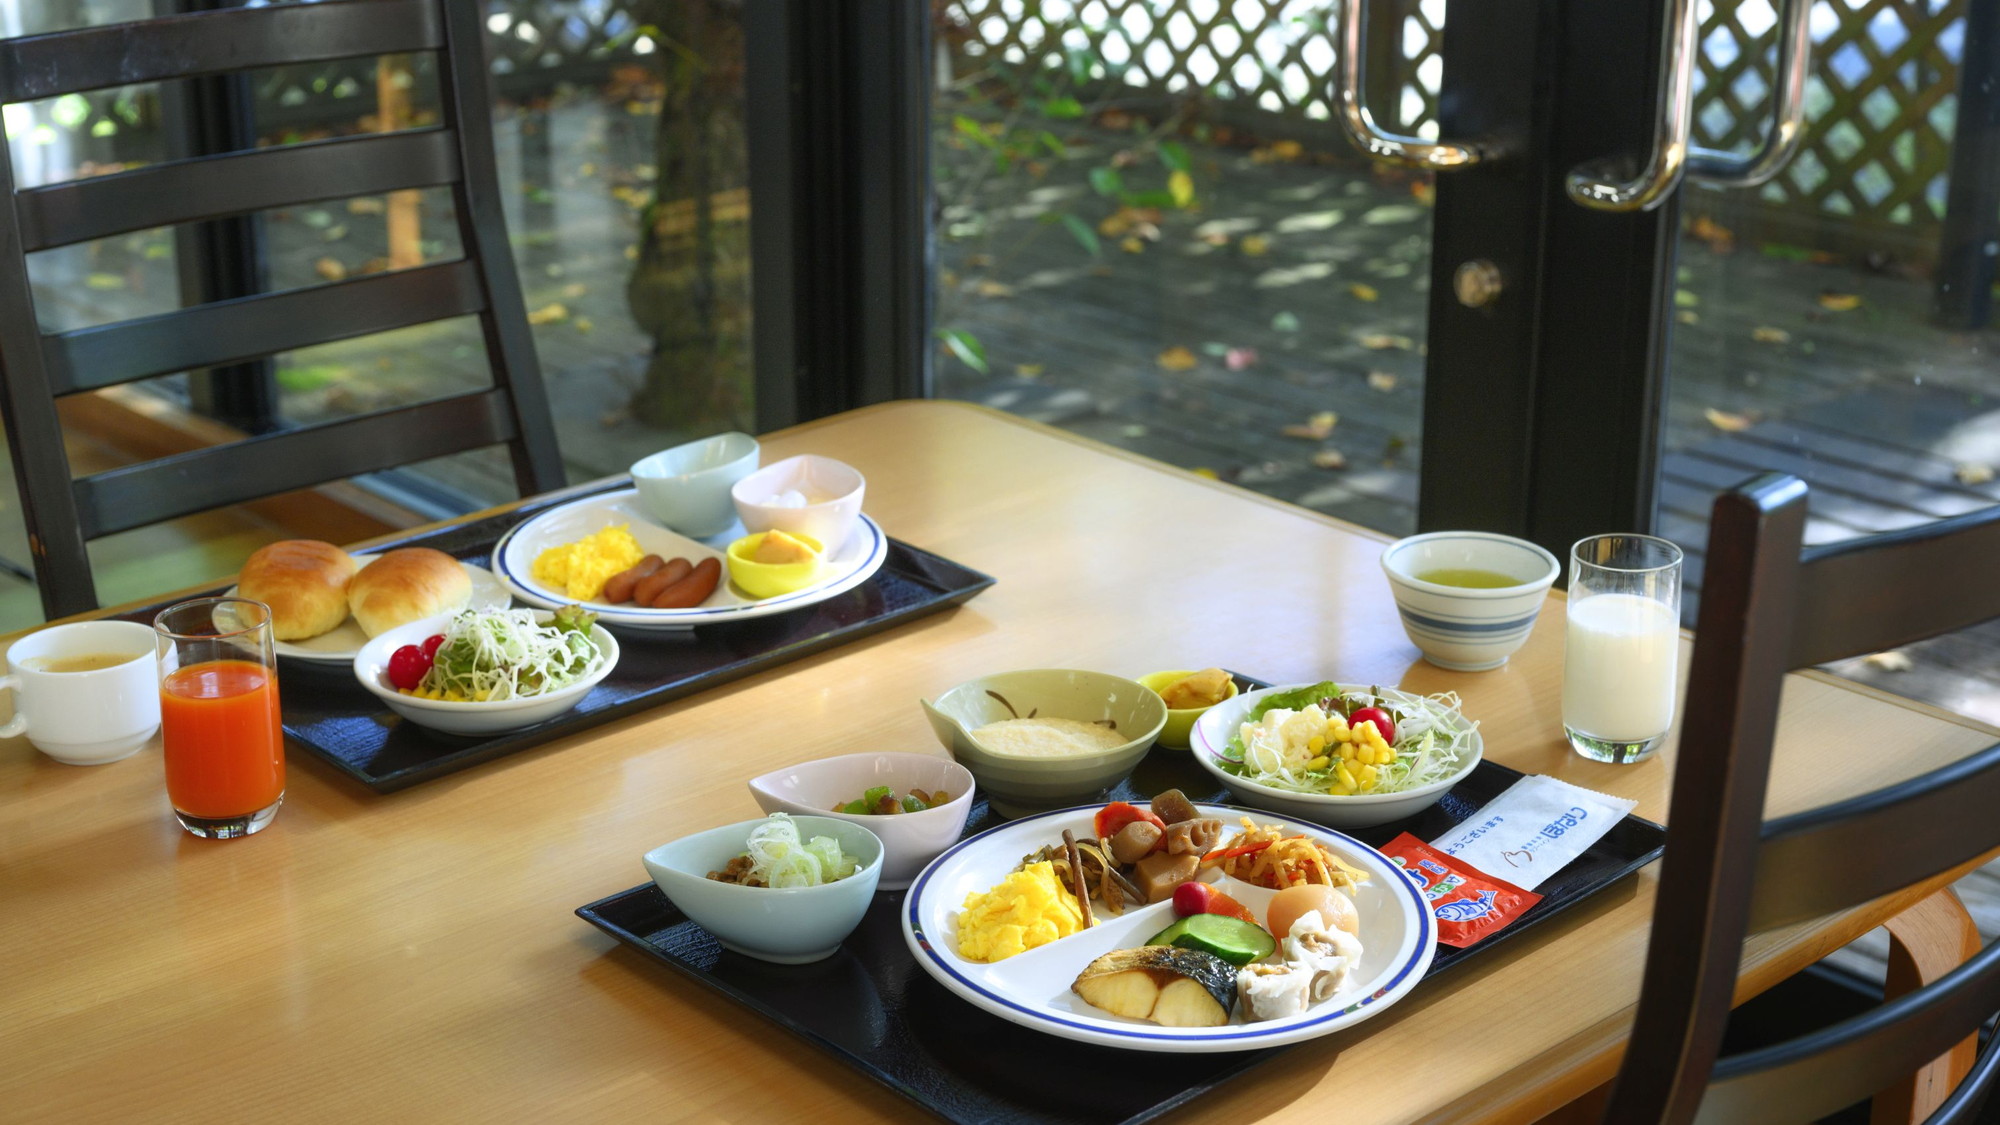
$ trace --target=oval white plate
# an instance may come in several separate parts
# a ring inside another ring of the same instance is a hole
[[[537,554],[550,547],[570,543],[614,525],[624,524],[643,549],[666,558],[684,557],[696,562],[709,557],[720,559],[729,541],[744,534],[740,526],[706,541],[690,540],[655,523],[639,504],[636,488],[591,496],[554,508],[510,530],[495,547],[491,564],[498,579],[522,601],[545,609],[570,604],[570,599],[533,581],[532,566]],[[682,630],[719,621],[747,619],[806,607],[854,588],[873,574],[886,558],[888,542],[880,527],[865,515],[839,553],[828,562],[826,578],[811,588],[767,599],[752,599],[725,580],[702,606],[683,609],[654,609],[595,602],[584,603],[602,622],[637,629]]]
[[[1087,836],[1099,803],[1025,817],[980,834],[943,853],[917,877],[908,895],[902,921],[906,942],[920,965],[944,986],[975,1005],[1012,1022],[1064,1038],[1127,1049],[1158,1052],[1219,1052],[1271,1047],[1309,1039],[1347,1028],[1388,1008],[1421,980],[1437,949],[1436,925],[1417,888],[1381,853],[1337,831],[1230,806],[1199,805],[1202,814],[1220,817],[1232,830],[1246,814],[1259,824],[1282,823],[1316,839],[1372,877],[1351,893],[1360,917],[1361,962],[1341,992],[1296,1017],[1247,1024],[1236,1014],[1230,1024],[1214,1028],[1171,1028],[1112,1015],[1084,1002],[1070,987],[1078,973],[1096,958],[1115,949],[1137,946],[1174,920],[1171,901],[1132,908],[1085,931],[990,965],[958,956],[956,919],[968,894],[988,890],[1027,855],[1060,838],[1065,827]],[[1274,892],[1226,877],[1218,885],[1260,916]]]
[[[339,626],[324,634],[298,641],[274,641],[274,652],[281,657],[319,663],[351,663],[370,638],[350,615]],[[461,562],[473,584],[468,608],[484,610],[504,608],[511,604],[512,596],[490,570],[475,564]],[[351,555],[359,566],[364,566],[377,555],[372,553]],[[235,596],[238,588],[233,585],[224,596]]]

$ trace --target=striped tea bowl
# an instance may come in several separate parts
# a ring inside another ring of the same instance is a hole
[[[1384,551],[1381,561],[1408,636],[1429,662],[1451,670],[1478,671],[1498,667],[1524,644],[1535,623],[1549,589],[1561,570],[1555,556],[1531,542],[1498,534],[1469,532],[1431,532],[1398,540]],[[1514,580],[1515,584],[1486,588],[1445,585],[1418,577],[1444,570],[1490,571]]]

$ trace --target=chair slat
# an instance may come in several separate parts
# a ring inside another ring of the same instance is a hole
[[[1966,825],[1988,822],[2000,804],[2000,743],[1915,780],[1769,822],[1763,828],[1749,929],[1756,932],[1849,908],[1975,859],[1993,847],[1990,833],[1967,832]]]
[[[404,133],[331,139],[232,155],[172,161],[128,172],[23,191],[16,198],[25,250],[33,252],[129,232],[307,202],[447,184],[460,177],[456,137],[446,129],[430,129]]]
[[[1879,651],[1948,632],[2000,616],[2000,582],[1992,581],[2000,551],[2000,504],[1990,508],[1896,532],[1806,550],[1802,569],[1798,621],[1792,638],[1791,666],[1797,668]]]
[[[1814,1122],[1881,1090],[1918,1069],[1960,1041],[2000,1005],[2000,944],[1994,944],[1934,983],[1849,1020],[1771,1047],[1737,1054],[1719,1062],[1696,1121],[1705,1125],[1753,1121],[1765,1125]]]
[[[453,261],[304,289],[217,302],[139,319],[45,337],[43,343],[50,387],[55,396],[94,389],[167,373],[213,366],[476,312],[484,308],[477,272],[467,261]]]
[[[443,41],[436,5],[418,0],[321,0],[188,14],[0,41],[0,103],[31,101],[79,91],[237,70],[364,56],[438,49]]]
[[[511,440],[516,432],[507,391],[497,388],[320,426],[263,436],[81,478],[74,482],[79,518],[88,539],[213,508],[311,486],[331,479],[371,472]]]

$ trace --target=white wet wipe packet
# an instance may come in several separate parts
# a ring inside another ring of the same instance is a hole
[[[1637,802],[1594,792],[1545,775],[1531,775],[1520,780],[1444,835],[1430,842],[1432,847],[1526,890],[1532,890],[1578,857],[1636,806]]]

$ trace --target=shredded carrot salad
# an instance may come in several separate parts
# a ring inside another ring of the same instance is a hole
[[[1203,858],[1204,865],[1218,865],[1225,874],[1265,888],[1278,889],[1303,884],[1320,884],[1342,889],[1354,887],[1369,878],[1366,872],[1346,863],[1312,838],[1299,834],[1288,834],[1287,829],[1276,825],[1257,825],[1247,817],[1240,820],[1243,830]]]

